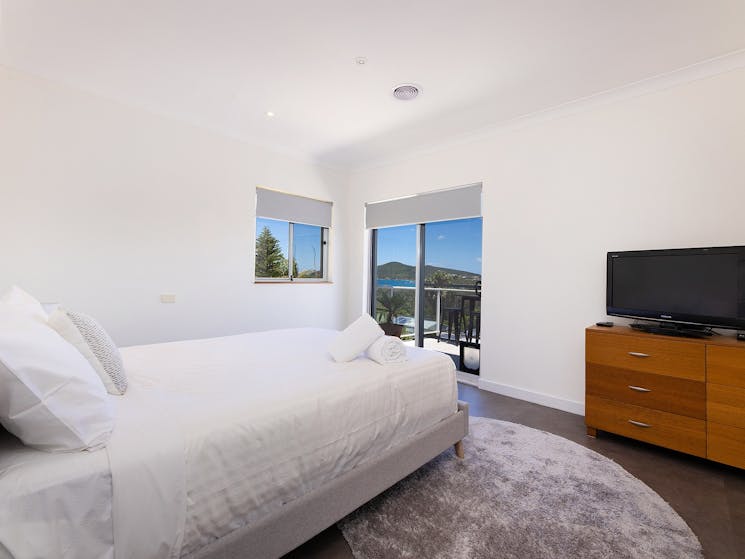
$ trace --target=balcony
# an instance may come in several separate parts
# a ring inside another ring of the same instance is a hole
[[[472,285],[453,285],[445,287],[424,286],[424,294],[423,347],[448,354],[453,360],[459,370],[466,368],[472,371],[479,369],[479,349],[468,346],[464,347],[464,368],[460,361],[461,342],[478,343],[480,334],[480,303]],[[403,326],[402,339],[406,345],[415,346],[415,319],[413,315],[415,287],[406,285],[378,285],[376,291],[376,300],[382,291],[386,291],[391,295],[397,292],[405,296],[406,301],[400,314],[394,316],[392,322]],[[379,306],[376,310],[376,319],[381,323],[387,319],[387,310]],[[450,319],[450,332],[448,332],[448,319]]]

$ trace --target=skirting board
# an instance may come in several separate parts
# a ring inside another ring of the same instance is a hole
[[[477,375],[467,373],[460,371],[456,371],[457,382],[464,384],[470,385],[478,388],[480,379]]]
[[[553,396],[487,380],[483,378],[479,380],[478,387],[481,389],[514,398],[584,416],[585,412],[584,402],[575,401]]]

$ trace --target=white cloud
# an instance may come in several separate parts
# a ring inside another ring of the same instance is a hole
[[[437,236],[437,240],[442,240],[446,239],[446,236],[442,234]]]

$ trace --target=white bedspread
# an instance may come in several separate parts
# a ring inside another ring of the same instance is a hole
[[[45,559],[52,557],[63,559],[78,559],[82,557],[114,559],[112,523],[112,483],[107,456],[105,450],[52,454],[26,447],[18,440],[0,427],[0,558]]]
[[[118,410],[118,433],[110,446],[114,487],[114,530],[118,559],[133,557],[177,557],[194,551],[233,530],[258,519],[456,412],[457,394],[453,362],[445,355],[409,348],[409,363],[387,368],[361,357],[351,363],[335,363],[324,350],[336,332],[316,329],[294,329],[203,340],[127,348],[122,353],[130,379],[130,392]],[[130,433],[120,427],[142,420],[142,409],[150,410],[157,424],[133,428]],[[148,448],[140,448],[137,442],[144,430],[149,440]],[[165,460],[153,461],[150,453],[159,447]],[[125,468],[118,459],[129,454],[130,458]],[[148,495],[147,507],[140,500]]]
[[[70,471],[76,470],[82,482],[62,491],[55,489],[35,504],[41,510],[56,498],[80,502],[76,511],[50,509],[38,519],[41,525],[52,515],[69,516],[71,523],[88,509],[86,524],[70,532],[78,538],[69,556],[111,557],[112,520],[117,559],[179,558],[236,529],[253,522],[456,412],[457,394],[453,362],[445,355],[409,347],[407,364],[384,367],[362,357],[348,363],[335,363],[324,350],[336,331],[313,329],[294,329],[122,349],[122,354],[131,385],[125,397],[112,397],[117,407],[117,425],[108,448],[110,475],[105,453],[79,453],[75,455],[47,455],[50,464],[33,466],[49,471],[51,462],[70,460]],[[36,531],[39,549],[55,549],[59,540]],[[8,486],[9,475],[0,462],[0,492]],[[100,493],[113,487],[113,504]],[[12,512],[0,517],[0,527],[15,516]],[[0,528],[0,558],[7,536]],[[95,554],[79,554],[81,550],[102,550]],[[80,539],[90,545],[78,547]]]

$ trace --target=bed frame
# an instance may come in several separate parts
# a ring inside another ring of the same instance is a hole
[[[254,524],[240,528],[188,555],[183,559],[233,559],[237,557],[256,559],[273,559],[284,555],[343,518],[453,445],[458,458],[464,458],[462,439],[468,434],[468,404],[459,400],[457,412],[404,443],[350,471],[310,493],[287,504],[279,511]]]

